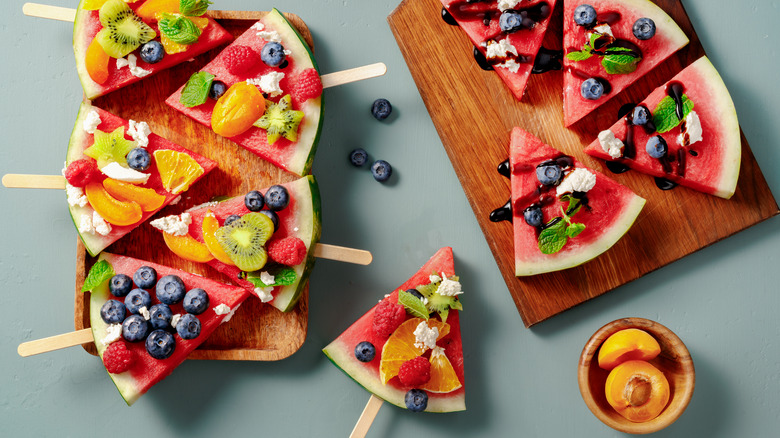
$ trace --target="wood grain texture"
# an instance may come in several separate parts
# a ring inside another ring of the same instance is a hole
[[[166,105],[164,100],[218,54],[224,47],[219,47],[186,62],[139,82],[94,100],[92,104],[124,118],[147,122],[154,133],[195,152],[217,161],[219,166],[183,194],[181,202],[165,207],[157,216],[177,214],[195,205],[207,202],[216,196],[234,196],[275,184],[292,181],[299,177],[285,172]],[[283,313],[252,296],[243,303],[229,323],[221,325],[189,358],[194,359],[271,361],[285,358],[297,351],[305,340],[308,323],[308,284],[297,306],[291,312]],[[176,256],[167,249],[161,233],[151,227],[147,221],[105,250],[110,252],[142,259],[194,273],[230,284],[230,279],[205,265],[186,261]],[[76,254],[77,260],[75,294],[75,330],[90,327],[89,314],[89,295],[81,292],[85,276],[95,259],[88,256],[79,239]],[[214,11],[210,14],[219,19],[221,24],[236,37],[268,12]],[[295,15],[285,14],[312,48],[313,44],[311,34],[303,21]],[[97,354],[94,345],[90,344],[84,348],[92,354]]]
[[[619,109],[624,103],[641,101],[648,94],[705,53],[680,0],[654,0],[672,16],[690,38],[691,43],[602,107],[568,129],[564,128],[562,108],[562,73],[558,71],[530,77],[524,101],[518,103],[494,72],[480,70],[472,55],[472,44],[460,27],[447,25],[440,16],[442,5],[438,0],[404,0],[388,18],[389,24],[468,199],[525,325],[529,327],[583,302],[613,289],[779,213],[777,205],[743,134],[742,164],[736,193],[731,200],[725,200],[680,187],[664,192],[656,187],[653,179],[634,171],[612,175],[601,162],[586,155],[583,150],[599,133],[616,122]],[[516,126],[522,127],[554,147],[577,158],[585,165],[609,175],[648,200],[645,208],[632,228],[614,247],[591,262],[565,271],[522,278],[515,277],[512,226],[509,222],[493,223],[487,218],[492,210],[503,205],[510,197],[510,182],[497,173],[496,166],[508,157],[510,130]],[[563,10],[560,6],[555,9],[543,46],[552,49],[562,49]]]

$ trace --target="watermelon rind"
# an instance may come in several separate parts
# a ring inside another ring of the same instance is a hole
[[[81,0],[76,10],[73,31],[73,46],[76,62],[77,74],[86,96],[89,100],[102,94],[102,87],[90,78],[84,61],[86,57],[87,50],[94,35],[89,35],[86,30],[89,19],[92,12],[84,9],[83,4],[85,0]]]

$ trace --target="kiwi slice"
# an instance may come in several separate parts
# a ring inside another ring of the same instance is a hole
[[[457,297],[440,295],[442,294],[437,293],[440,282],[422,285],[416,288],[427,300],[426,307],[430,313],[437,313],[440,317],[442,322],[446,322],[448,315],[450,309],[462,310],[462,304]],[[453,280],[458,281],[458,276],[448,277]]]
[[[84,154],[96,160],[98,168],[101,169],[112,162],[117,162],[124,167],[128,167],[125,156],[138,145],[136,142],[131,140],[127,140],[124,135],[125,128],[120,126],[110,133],[96,130],[94,134],[94,141],[92,145],[84,150]]]
[[[108,55],[114,58],[123,58],[141,45],[152,40],[156,37],[156,32],[136,15],[123,0],[109,0],[99,9],[99,18],[103,27],[95,37],[100,45]]]
[[[266,100],[266,110],[263,116],[252,125],[266,130],[268,143],[270,145],[274,144],[281,136],[293,142],[297,141],[298,135],[298,128],[304,116],[303,112],[290,109],[291,103],[291,95],[285,95],[277,104]]]
[[[246,272],[255,271],[264,268],[268,257],[264,246],[275,230],[272,220],[264,214],[255,212],[246,214],[239,219],[219,228],[215,232],[215,236],[221,247],[238,268]]]

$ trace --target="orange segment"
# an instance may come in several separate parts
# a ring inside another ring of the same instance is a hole
[[[190,47],[188,45],[177,43],[171,40],[163,34],[161,32],[161,42],[166,54],[171,54],[180,53],[185,51]],[[209,20],[204,17],[188,17],[202,32],[209,24]]]
[[[165,242],[169,249],[178,256],[184,259],[200,263],[204,263],[213,259],[214,257],[205,245],[199,242],[189,235],[178,236],[163,232]]]
[[[156,14],[167,13],[180,13],[180,0],[148,0],[140,6],[135,12],[140,18],[146,22],[156,22],[157,20]]]
[[[156,150],[153,154],[159,172],[161,176],[163,187],[174,195],[187,190],[192,182],[204,174],[204,169],[192,157],[185,153],[172,150]]]
[[[108,79],[109,74],[108,67],[110,57],[104,50],[96,38],[92,40],[87,50],[85,58],[85,66],[90,77],[94,81],[99,84],[105,83]]]
[[[257,87],[246,82],[239,82],[232,85],[218,100],[212,112],[211,125],[215,133],[225,137],[232,137],[243,133],[253,126],[254,122],[264,114],[266,107],[264,97]]]
[[[429,381],[420,388],[435,393],[447,393],[463,387],[451,363],[444,352],[444,349],[440,347],[435,347],[432,352],[430,359],[431,369],[431,377]]]
[[[425,349],[416,347],[414,331],[420,323],[424,321],[422,318],[411,318],[400,325],[392,335],[388,339],[383,348],[380,364],[380,378],[384,384],[397,375],[402,364],[408,360],[412,359],[425,353]],[[430,328],[436,327],[439,332],[437,341],[441,339],[449,333],[450,329],[449,324],[431,318],[427,323]]]
[[[218,260],[228,265],[235,266],[235,264],[225,252],[214,235],[215,232],[220,226],[218,221],[214,214],[209,210],[204,217],[202,224],[202,228],[203,238],[206,246],[213,256]]]
[[[598,359],[599,366],[604,369],[611,370],[621,363],[631,360],[651,360],[660,354],[661,349],[659,343],[648,333],[642,330],[634,328],[627,328],[619,331],[613,334],[604,341],[599,350]]]
[[[108,222],[113,225],[122,226],[132,225],[137,223],[141,220],[143,213],[139,204],[135,202],[123,202],[111,196],[104,188],[100,182],[91,182],[85,188],[85,192],[88,200],[93,209]]]
[[[164,204],[166,197],[157,193],[152,189],[139,187],[128,183],[108,178],[103,181],[103,188],[111,195],[123,201],[133,201],[139,204],[144,212],[154,211],[160,208]]]

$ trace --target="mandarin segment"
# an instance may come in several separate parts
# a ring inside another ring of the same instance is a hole
[[[412,359],[425,353],[425,349],[415,346],[415,337],[414,332],[418,325],[425,320],[418,318],[411,318],[400,325],[392,335],[388,339],[383,348],[381,358],[379,370],[382,383],[385,384],[391,379],[397,375],[402,364],[408,360]],[[431,318],[427,323],[430,328],[436,327],[439,332],[437,341],[449,334],[450,328],[449,324]]]
[[[126,226],[136,224],[142,219],[143,213],[142,209],[138,203],[134,202],[123,202],[111,196],[104,188],[101,182],[93,182],[86,185],[85,192],[88,201],[91,207],[107,222],[113,225],[122,226]]]
[[[447,357],[444,351],[441,347],[435,347],[432,352],[430,357],[431,369],[431,377],[429,381],[420,388],[433,393],[447,393],[463,387],[451,363]]]
[[[634,328],[627,328],[619,331],[608,337],[600,347],[598,355],[598,361],[599,367],[607,370],[611,370],[621,363],[631,360],[652,360],[660,354],[661,349],[659,343],[648,333],[642,330]]]
[[[138,203],[144,212],[149,212],[154,211],[162,207],[167,197],[159,194],[153,189],[140,187],[124,182],[115,180],[107,177],[103,182],[104,189],[111,195],[119,200],[127,202],[132,201]]]

